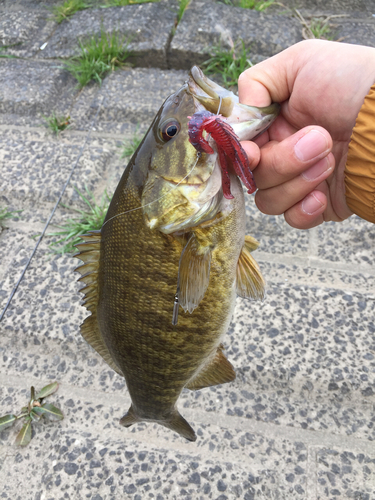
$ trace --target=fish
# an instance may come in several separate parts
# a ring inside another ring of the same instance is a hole
[[[208,79],[196,65],[180,89],[165,100],[138,148],[129,162],[115,191],[101,230],[88,232],[77,246],[78,252],[75,256],[83,262],[77,269],[85,286],[81,291],[85,296],[83,303],[90,313],[81,326],[81,335],[97,351],[113,370],[125,378],[131,401],[130,407],[120,421],[121,426],[128,427],[138,422],[156,422],[190,441],[196,441],[196,433],[178,410],[177,401],[183,389],[198,390],[211,386],[231,382],[236,378],[234,368],[224,354],[223,338],[231,320],[237,295],[255,300],[263,298],[265,284],[260,270],[251,253],[259,244],[253,237],[245,235],[245,205],[243,189],[235,170],[226,164],[230,188],[229,196],[223,196],[222,168],[220,157],[234,144],[225,146],[204,128],[206,123],[198,113],[206,112],[219,116],[216,128],[234,132],[234,142],[252,138],[263,132],[277,116],[279,105],[275,103],[265,108],[250,107],[239,103],[237,95]],[[212,149],[207,153],[194,142],[194,138],[199,142],[202,138]],[[228,153],[226,161],[230,163],[232,156]]]

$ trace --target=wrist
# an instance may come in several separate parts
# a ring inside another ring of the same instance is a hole
[[[362,218],[375,223],[375,159],[374,155],[375,145],[375,85],[373,85],[365,99],[363,104],[359,112],[349,145],[348,154],[345,169],[345,191],[346,201],[349,208],[351,210]]]

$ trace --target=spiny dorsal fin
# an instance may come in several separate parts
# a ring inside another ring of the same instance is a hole
[[[87,317],[81,326],[81,334],[86,341],[99,353],[111,368],[121,375],[123,375],[121,371],[112,358],[102,338],[97,320],[96,314],[98,302],[98,287],[97,278],[99,269],[100,249],[100,231],[90,231],[90,233],[80,237],[86,241],[76,246],[80,252],[73,256],[86,263],[75,269],[79,272],[83,275],[79,280],[87,284],[81,291],[84,295],[84,300],[83,305],[91,312],[91,316]]]
[[[223,348],[221,344],[217,349],[215,357],[191,380],[189,382],[185,387],[191,390],[196,390],[215,385],[226,383],[234,380],[236,376],[233,367],[222,352]]]
[[[201,246],[194,235],[189,240],[181,254],[179,266],[179,302],[185,311],[192,313],[199,304],[203,298],[207,289],[209,282],[211,258],[211,252],[209,248]]]
[[[250,253],[253,250],[257,248],[258,242],[253,238],[247,235],[238,261],[236,274],[237,282],[237,295],[244,298],[257,300],[264,298],[265,288],[265,283],[259,267],[255,260]]]

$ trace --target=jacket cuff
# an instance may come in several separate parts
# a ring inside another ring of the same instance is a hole
[[[369,93],[366,97],[358,115],[349,145],[348,154],[345,170],[346,199],[348,207],[356,214],[362,218],[375,223],[375,85],[373,85]]]

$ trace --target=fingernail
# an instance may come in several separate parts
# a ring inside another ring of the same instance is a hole
[[[325,157],[307,170],[301,174],[302,177],[309,181],[315,180],[328,170],[331,170],[330,162],[328,161],[327,157]]]
[[[302,202],[302,209],[306,214],[311,215],[315,213],[317,211],[322,208],[323,204],[319,201],[320,200],[313,195],[315,194],[311,194],[305,198]]]
[[[325,136],[320,132],[316,130],[311,130],[305,135],[295,144],[294,149],[295,154],[298,159],[302,161],[307,161],[312,159],[321,154],[329,148],[328,142]]]

